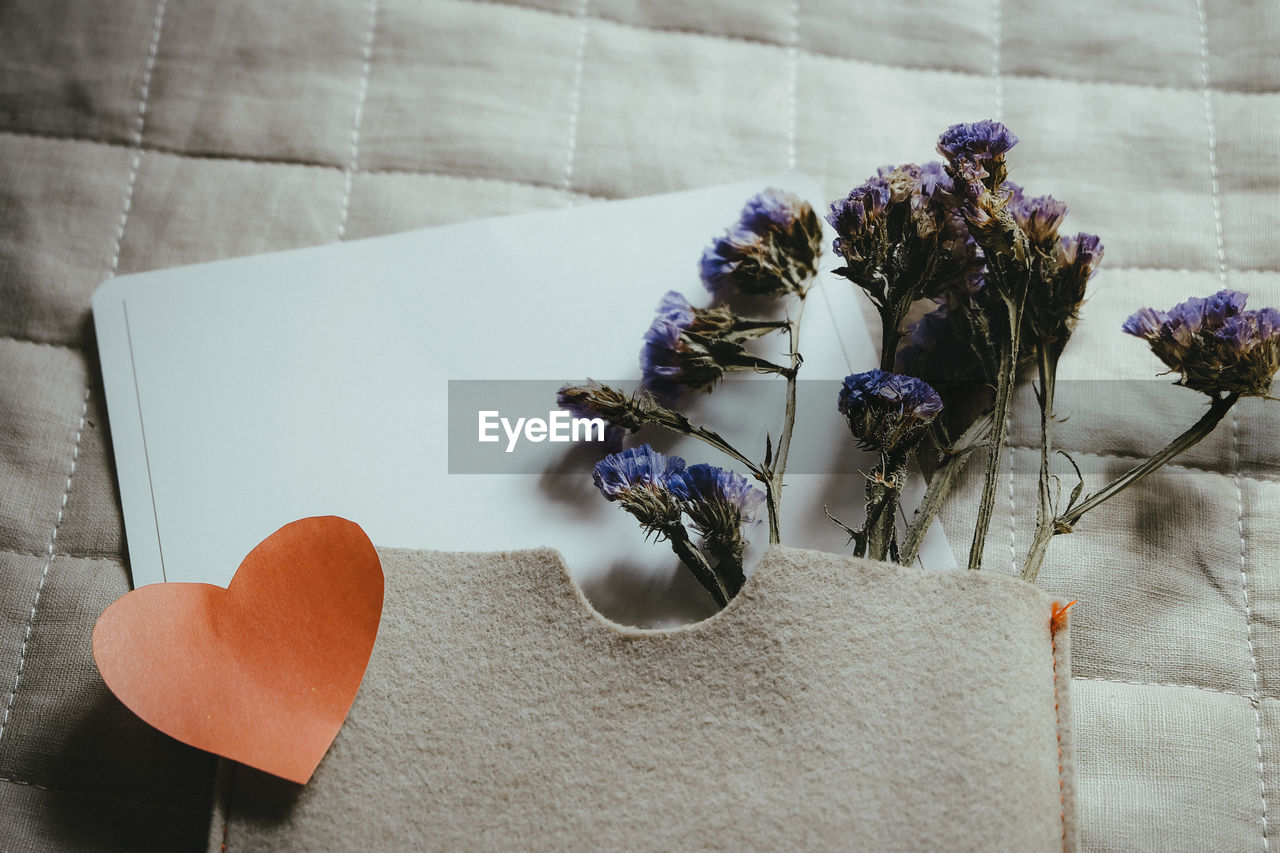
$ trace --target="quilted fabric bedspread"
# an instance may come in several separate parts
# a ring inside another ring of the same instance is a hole
[[[717,184],[795,168],[813,175],[834,199],[885,163],[930,160],[937,133],[954,122],[999,117],[1024,140],[1010,157],[1017,181],[1070,203],[1069,229],[1100,233],[1107,250],[1065,365],[1060,444],[1072,453],[1091,489],[1151,452],[1199,415],[1197,395],[1152,379],[1161,365],[1118,325],[1132,311],[1230,287],[1250,293],[1252,307],[1280,304],[1280,6],[1271,0],[1142,0],[1127,2],[745,0],[414,0],[222,0],[4,0],[0,5],[0,848],[200,849],[207,842],[215,763],[153,732],[107,694],[88,653],[95,617],[130,586],[88,299],[112,275],[462,220]],[[1280,403],[1253,399],[1240,404],[1209,440],[1055,542],[1038,583],[1057,598],[1080,600],[1073,614],[1073,705],[1081,842],[1084,850],[1263,850],[1280,845]],[[1012,571],[1034,525],[1035,413],[1025,404],[1014,414],[1006,479],[986,555],[987,570]],[[976,467],[942,515],[961,558],[979,485]]]

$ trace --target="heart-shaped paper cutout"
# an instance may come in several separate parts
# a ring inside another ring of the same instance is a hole
[[[238,568],[228,588],[198,583],[159,583],[138,588],[117,600],[99,617],[93,632],[93,655],[105,683],[122,702],[149,724],[185,743],[299,783],[307,782],[345,721],[369,661],[381,617],[384,580],[378,553],[358,524],[331,516],[302,519],[282,527],[251,551]]]

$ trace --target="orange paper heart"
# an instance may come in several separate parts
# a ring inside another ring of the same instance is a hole
[[[227,589],[202,583],[161,583],[140,587],[117,600],[99,617],[93,632],[93,655],[103,679],[117,697],[147,723],[185,743],[299,783],[306,783],[339,731],[355,697],[372,651],[382,611],[384,580],[378,554],[358,524],[331,516],[307,518],[285,525],[253,549],[239,567]]]

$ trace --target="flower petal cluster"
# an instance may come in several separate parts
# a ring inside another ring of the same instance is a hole
[[[1052,247],[1058,242],[1058,230],[1068,211],[1067,205],[1048,195],[1031,198],[1026,196],[1021,187],[1011,182],[1005,182],[1012,192],[1007,207],[1014,220],[1024,231],[1033,245]]]
[[[1193,297],[1166,311],[1143,308],[1131,315],[1122,326],[1125,332],[1145,339],[1154,353],[1172,370],[1181,374],[1177,383],[1212,396],[1235,394],[1242,396],[1267,396],[1280,363],[1280,312],[1273,308],[1246,311],[1247,294],[1225,289],[1207,298]]]
[[[1073,237],[1061,237],[1054,246],[1053,263],[1046,265],[1046,270],[1041,272],[1043,284],[1048,290],[1048,317],[1043,329],[1032,329],[1039,337],[1037,344],[1046,341],[1064,344],[1079,317],[1079,310],[1085,299],[1087,286],[1103,257],[1104,250],[1098,235],[1081,232]]]
[[[617,502],[640,522],[647,532],[663,536],[670,525],[679,523],[681,508],[679,499],[672,493],[669,484],[672,477],[680,474],[686,468],[685,460],[677,456],[667,456],[645,444],[608,455],[593,467],[593,481],[603,496],[611,502]]]
[[[922,438],[927,427],[942,409],[942,399],[929,384],[917,378],[878,370],[846,376],[838,396],[837,408],[848,422],[852,434],[862,448],[883,453],[908,450]]]
[[[780,297],[792,293],[804,293],[808,282],[817,274],[817,259],[821,250],[821,226],[816,214],[808,203],[788,192],[771,188],[749,198],[736,224],[704,250],[700,264],[701,277],[708,290],[721,297],[736,293]]]
[[[606,499],[618,502],[642,523],[648,533],[670,536],[684,513],[702,537],[707,550],[717,558],[726,572],[740,574],[746,541],[741,534],[743,526],[758,524],[757,512],[765,496],[743,476],[735,472],[704,463],[686,467],[684,458],[664,455],[645,444],[608,455],[595,466],[593,473],[595,485]]]
[[[1103,248],[1099,236],[1080,232],[1074,237],[1061,237],[1057,249],[1057,257],[1060,268],[1069,271],[1071,275],[1080,280],[1083,285],[1094,273],[1103,256]]]
[[[752,485],[747,478],[736,472],[705,463],[700,463],[688,467],[670,480],[671,491],[692,507],[716,508],[716,510],[732,517],[734,528],[745,524],[757,524],[756,512],[764,499],[764,493]],[[690,511],[694,524],[701,532],[706,533],[724,525],[710,524],[705,508]]]
[[[973,123],[953,125],[938,138],[937,149],[947,160],[946,171],[952,182],[952,201],[990,262],[1001,261],[1001,269],[990,270],[989,280],[999,289],[1016,290],[1018,282],[1009,280],[1009,261],[1025,257],[1025,234],[1016,226],[1008,207],[1017,187],[1005,183],[1009,172],[1004,157],[1019,139],[1001,123],[989,119]]]
[[[836,271],[864,290],[877,307],[900,313],[910,302],[923,297],[936,298],[958,288],[965,292],[981,283],[982,257],[963,220],[954,207],[951,196],[952,182],[939,162],[882,167],[877,174],[831,205],[827,219],[837,233],[832,248],[846,263]]]
[[[640,357],[645,386],[662,400],[671,401],[677,394],[682,386],[701,390],[710,390],[723,374],[724,369],[697,337],[692,338],[687,334],[699,315],[679,292],[669,291],[660,301],[655,319],[644,336],[644,343]]]
[[[833,250],[851,265],[873,259],[877,253],[875,249],[875,237],[881,230],[891,195],[888,178],[877,175],[850,191],[846,198],[832,203],[826,218],[838,234],[833,243]]]
[[[777,366],[752,355],[743,346],[744,342],[778,327],[778,322],[743,320],[725,307],[695,308],[677,291],[669,291],[661,300],[654,320],[645,336],[640,358],[645,387],[661,402],[672,405],[683,387],[709,392],[726,370],[778,370]]]
[[[981,181],[989,190],[994,190],[1003,184],[1007,176],[1005,156],[1020,140],[1000,122],[988,119],[972,123],[962,123],[951,126],[939,137],[936,150],[946,159],[965,182]]]
[[[765,497],[763,492],[753,486],[742,474],[705,463],[693,465],[670,479],[670,490],[682,503],[682,507],[696,530],[701,534],[708,549],[721,561],[740,566],[746,543],[742,536],[742,526],[759,524],[756,514]]]
[[[1022,356],[1030,357],[1042,346],[1048,346],[1059,353],[1073,330],[1086,294],[1087,284],[1101,260],[1103,252],[1099,237],[1081,232],[1074,236],[1060,236],[1059,231],[1067,212],[1067,205],[1050,196],[1028,197],[1016,183],[1006,181],[1005,185],[1010,191],[1007,209],[1013,220],[1026,236],[1030,260],[1030,271],[1019,351]]]

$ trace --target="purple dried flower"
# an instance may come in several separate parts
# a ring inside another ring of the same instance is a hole
[[[1273,308],[1264,308],[1255,312],[1257,327],[1257,337],[1262,338],[1272,338],[1280,331],[1280,311]]]
[[[1240,315],[1244,311],[1247,300],[1247,295],[1241,292],[1226,290],[1222,290],[1208,298],[1203,309],[1203,321],[1206,326],[1221,326],[1230,318],[1234,318]],[[1275,309],[1261,309],[1266,312]]]
[[[881,312],[887,328],[898,328],[910,303],[920,297],[935,297],[954,289],[967,290],[980,276],[983,261],[963,219],[955,209],[950,180],[939,163],[882,167],[877,175],[851,191],[848,196],[832,203],[827,219],[838,234],[832,248],[846,263],[835,271],[863,289]]]
[[[757,524],[756,513],[765,496],[741,474],[704,463],[691,466],[669,479],[670,490],[682,503],[682,508],[694,527],[703,537],[705,546],[718,560],[723,571],[735,580],[735,586],[739,586],[743,553],[747,543],[741,535],[744,524]]]
[[[746,539],[742,538],[742,525],[759,524],[754,514],[764,500],[764,493],[749,483],[744,475],[705,463],[691,466],[671,477],[671,489],[694,527],[703,537],[703,544],[717,559],[716,571],[734,592],[742,588],[742,556],[746,550]]]
[[[866,247],[879,228],[891,196],[888,178],[877,175],[852,190],[846,198],[832,203],[830,211],[826,218],[838,234],[833,244],[833,250],[850,263],[865,259],[870,253]]]
[[[1008,172],[1004,156],[1019,140],[1000,122],[986,120],[975,123],[954,125],[941,135],[937,147],[947,160],[946,171],[952,182],[951,198],[987,258],[987,281],[1003,299],[1015,300],[1024,279],[1024,265],[1017,260],[1026,254],[1026,236],[1006,207],[1016,186],[1006,184]]]
[[[938,161],[930,161],[920,167],[921,192],[927,197],[931,198],[940,193],[950,193],[953,189],[951,178],[947,175],[944,165]]]
[[[971,123],[961,123],[950,126],[940,137],[937,144],[938,151],[950,160],[963,158],[981,161],[987,159],[1002,156],[1018,143],[1019,139],[1001,123],[994,120],[986,119]]]
[[[676,456],[668,457],[646,444],[609,455],[594,466],[593,479],[596,486],[609,501],[621,500],[628,494],[638,489],[655,490],[668,490],[668,478],[685,470],[685,460]]]
[[[1025,196],[1021,187],[1011,182],[1006,182],[1006,186],[1011,188],[1012,192],[1007,207],[1014,220],[1024,231],[1032,243],[1044,247],[1053,247],[1058,241],[1058,230],[1067,212],[1067,205],[1048,195],[1032,198]]]
[[[1051,352],[1060,354],[1075,327],[1086,295],[1087,285],[1103,256],[1103,249],[1097,236],[1085,233],[1059,238],[1054,224],[1052,230],[1036,231],[1035,212],[1027,222],[1019,221],[1030,237],[1033,254],[1032,274],[1025,302],[1020,352],[1029,358],[1040,347],[1049,346]],[[1048,219],[1042,219],[1040,224],[1044,226]],[[1054,216],[1052,209],[1046,216]]]
[[[1126,319],[1122,325],[1122,331],[1135,336],[1147,338],[1158,337],[1163,323],[1168,319],[1165,313],[1149,307],[1143,307]]]
[[[1245,311],[1247,295],[1238,291],[1223,290],[1207,298],[1193,297],[1166,311],[1144,308],[1131,315],[1122,326],[1124,332],[1147,340],[1152,351],[1172,370],[1181,374],[1177,383],[1215,397],[1225,393],[1246,396],[1268,396],[1275,373],[1280,367],[1280,313],[1273,308]]]
[[[662,535],[673,524],[678,524],[681,510],[680,503],[670,489],[670,480],[685,470],[685,460],[675,456],[668,457],[646,444],[627,449],[607,456],[594,466],[592,479],[606,500],[619,502],[625,510],[638,519],[647,532]]]
[[[941,398],[929,384],[918,378],[877,370],[846,376],[838,398],[838,410],[846,418],[853,436],[864,449],[886,453],[909,450],[923,437],[924,430],[943,408]]]
[[[746,203],[740,216],[740,226],[757,234],[763,234],[771,230],[784,231],[793,228],[807,205],[795,195],[781,190],[770,188],[749,198]]]
[[[696,341],[690,341],[685,335],[697,318],[697,313],[682,295],[670,290],[661,300],[654,320],[645,335],[640,357],[645,386],[661,400],[670,402],[677,396],[681,387],[709,390],[723,375],[723,367]]]
[[[657,317],[666,320],[683,328],[687,327],[692,324],[696,316],[694,308],[683,295],[673,290],[667,292],[661,299],[656,311]]]
[[[781,297],[793,292],[804,293],[808,281],[816,275],[821,246],[821,226],[816,214],[808,203],[788,192],[770,188],[748,199],[738,221],[704,251],[700,263],[701,277],[708,290],[722,297],[734,292]]]
[[[1000,122],[992,120],[982,120],[974,123],[965,123],[953,125],[939,137],[937,151],[946,158],[954,171],[952,177],[956,180],[956,173],[962,175],[965,183],[981,179],[991,191],[1004,183],[1007,173],[1004,163],[1004,155],[1020,140]]]
[[[645,335],[640,357],[644,386],[661,402],[670,406],[684,387],[709,392],[727,370],[780,371],[778,367],[748,352],[742,343],[786,325],[784,321],[742,320],[726,307],[694,308],[679,292],[669,291],[661,300],[654,320]]]
[[[1081,232],[1074,237],[1061,237],[1058,246],[1058,261],[1060,269],[1069,270],[1072,275],[1084,281],[1091,277],[1103,257],[1103,248],[1098,236]]]
[[[744,477],[736,472],[704,463],[690,466],[669,480],[670,489],[679,499],[686,502],[686,509],[698,530],[705,534],[714,531],[722,518],[731,518],[734,530],[745,524],[758,524],[755,515],[765,496]]]

